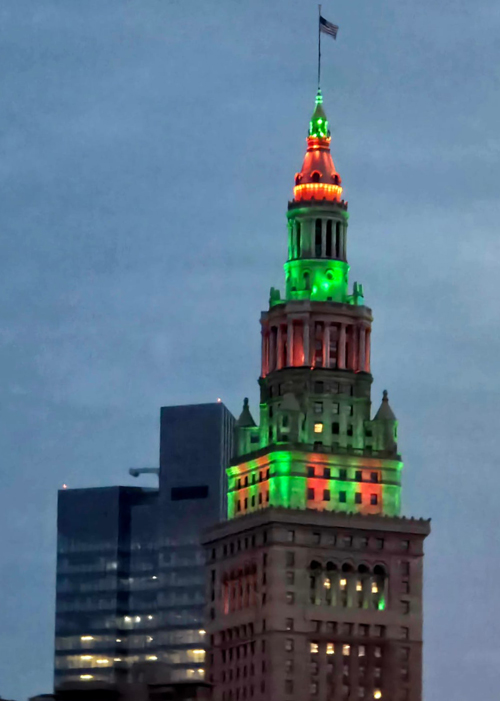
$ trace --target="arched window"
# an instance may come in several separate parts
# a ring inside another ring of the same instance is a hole
[[[326,257],[332,258],[332,220],[328,219],[330,220],[327,220],[326,241]]]
[[[309,290],[310,288],[310,276],[309,272],[304,272],[303,276],[304,284],[304,288],[305,290]]]
[[[376,565],[373,569],[373,574],[371,578],[371,599],[373,608],[380,610],[385,610],[386,588],[386,573],[385,568],[381,565]]]
[[[340,221],[336,223],[335,244],[335,258],[340,258],[341,256],[341,232],[342,230]]]
[[[296,222],[296,257],[300,257],[301,255],[301,226],[300,222]]]
[[[313,183],[318,183],[320,182],[321,174],[320,172],[316,170],[311,173],[311,179]]]
[[[315,224],[315,257],[321,257],[322,249],[322,219],[316,219]]]
[[[309,566],[310,574],[310,602],[313,604],[317,604],[321,603],[320,597],[321,597],[320,587],[321,573],[321,564],[317,561],[312,560]]]

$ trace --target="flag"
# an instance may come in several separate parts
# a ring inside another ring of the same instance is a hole
[[[335,39],[336,39],[339,28],[338,26],[328,21],[320,15],[320,31],[327,34],[331,35]]]

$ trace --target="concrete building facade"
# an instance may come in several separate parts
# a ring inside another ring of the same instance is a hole
[[[294,699],[381,699],[393,701],[422,701],[422,576],[423,540],[429,532],[429,522],[400,518],[402,464],[397,445],[397,421],[385,392],[376,415],[371,415],[371,309],[366,306],[362,286],[357,283],[349,290],[347,251],[348,213],[340,179],[331,155],[328,123],[319,90],[307,137],[307,150],[301,170],[295,177],[294,196],[288,207],[288,257],[285,267],[285,295],[271,287],[269,310],[261,316],[262,347],[259,426],[254,422],[247,400],[236,426],[235,455],[228,470],[228,521],[210,529],[205,536],[208,579],[207,629],[210,636],[209,673],[216,701],[240,701],[251,698],[290,701]]]

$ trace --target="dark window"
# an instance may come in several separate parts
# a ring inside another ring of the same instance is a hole
[[[401,562],[400,568],[403,575],[409,575],[410,573],[410,569],[409,562]]]
[[[362,481],[363,477],[362,476],[362,471],[356,471],[355,474],[355,480],[358,481]]]
[[[372,436],[372,430],[370,429],[365,429],[365,435],[367,438],[371,438]]]
[[[323,394],[324,392],[324,382],[320,381],[316,381],[314,384],[314,392],[317,394]]]
[[[406,551],[409,550],[410,546],[410,541],[408,540],[405,540],[401,541],[401,548]]]
[[[322,219],[316,219],[315,226],[315,257],[321,257],[322,241]]]
[[[324,468],[323,475],[324,478],[328,478],[328,480],[331,476],[331,469],[329,468]]]
[[[313,466],[309,466],[307,469],[308,477],[314,477],[315,475],[314,467]]]
[[[251,498],[251,506],[254,507],[255,505],[255,496],[254,494]]]
[[[368,637],[369,631],[369,626],[364,624],[360,624],[359,627],[359,633],[360,637]]]
[[[321,541],[321,534],[318,532],[314,532],[313,535],[313,543],[315,544],[319,544]]]
[[[324,490],[323,493],[323,501],[330,501],[331,496],[330,495],[330,490]]]
[[[339,434],[339,423],[337,422],[333,422],[332,425],[332,434],[337,435]]]
[[[295,563],[294,553],[292,552],[286,552],[286,566],[289,567],[293,567]]]
[[[248,498],[245,497],[244,502],[244,509],[246,510],[248,507]]]
[[[289,604],[293,604],[294,602],[294,593],[292,592],[287,592],[286,595],[286,603]]]
[[[326,240],[326,256],[330,258],[332,257],[332,221],[328,219],[327,223]]]
[[[347,470],[345,469],[340,469],[339,472],[339,479],[342,480],[346,480],[347,478]]]
[[[350,424],[347,428],[347,436],[353,437],[353,426],[351,425]]]
[[[288,679],[286,680],[285,681],[285,693],[288,694],[292,694],[293,692],[293,680]]]
[[[342,503],[346,503],[346,492],[339,492],[339,502]]]
[[[314,488],[308,488],[307,493],[307,499],[310,500],[314,500],[315,496],[315,492]]]
[[[237,504],[237,512],[240,512],[241,510],[241,503],[238,499]]]
[[[408,640],[409,638],[409,628],[405,627],[402,627],[401,630],[401,638]]]
[[[409,594],[410,590],[409,582],[407,581],[403,581],[401,585],[401,590],[403,594]]]
[[[361,504],[362,502],[362,494],[359,492],[358,491],[355,495],[355,503],[357,504]]]
[[[341,232],[341,226],[340,222],[337,222],[336,225],[335,247],[335,256],[336,258],[340,258],[340,254]]]
[[[288,530],[287,533],[287,541],[290,542],[294,542],[295,540],[295,531],[293,530]]]
[[[177,501],[178,500],[203,499],[207,498],[209,493],[209,487],[206,485],[199,485],[201,486],[183,487],[176,487],[171,489],[171,500]]]
[[[374,494],[371,494],[370,497],[370,504],[373,505],[377,505],[378,503],[378,495]]]
[[[294,583],[294,572],[292,571],[286,573],[286,580],[287,584],[289,584],[293,585]]]
[[[401,604],[401,609],[403,614],[409,614],[410,610],[410,605],[409,601],[402,601]]]
[[[378,483],[379,479],[379,476],[377,472],[372,472],[371,475],[371,481],[374,483]]]
[[[301,226],[300,222],[296,222],[296,239],[297,257],[300,257],[301,253]]]

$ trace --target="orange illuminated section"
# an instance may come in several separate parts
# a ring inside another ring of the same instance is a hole
[[[340,185],[324,183],[302,183],[294,186],[294,198],[296,201],[319,200],[340,201],[343,189]]]

